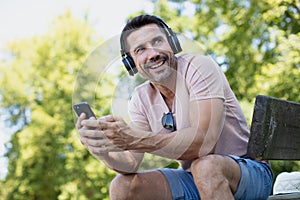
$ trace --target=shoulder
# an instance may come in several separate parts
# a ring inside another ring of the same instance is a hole
[[[192,68],[190,67],[194,68],[209,67],[215,67],[219,65],[210,57],[211,56],[196,54],[192,54],[184,53],[178,56],[178,60],[179,66],[185,68],[185,67]]]
[[[144,102],[149,100],[146,99],[150,98],[155,95],[157,91],[156,90],[154,86],[148,81],[145,81],[145,82],[135,87],[135,88],[132,94],[131,99],[132,100],[139,102]]]
[[[135,87],[133,95],[134,94],[142,94],[147,93],[152,90],[153,90],[153,86],[152,85],[149,81],[145,81],[145,82]]]
[[[222,74],[222,73],[219,66],[211,57],[206,55],[188,54],[181,54],[178,58],[178,73],[182,75],[186,79],[190,81],[192,80],[196,80],[200,78],[203,79],[216,75],[218,75]]]

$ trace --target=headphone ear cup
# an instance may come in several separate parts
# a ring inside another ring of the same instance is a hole
[[[175,54],[176,54],[182,51],[182,48],[179,41],[177,36],[175,36],[177,35],[173,33],[172,35],[168,36],[169,43],[174,53]]]
[[[131,76],[135,76],[133,75],[136,74],[138,72],[134,62],[132,58],[133,57],[127,56],[125,57],[124,58],[123,56],[122,61],[126,69]]]

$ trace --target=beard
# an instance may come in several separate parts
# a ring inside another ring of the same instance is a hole
[[[145,70],[147,77],[144,76],[144,78],[146,78],[154,82],[161,83],[163,82],[171,76],[176,70],[177,65],[176,61],[176,57],[172,54],[170,52],[170,55],[159,55],[154,58],[150,61],[145,64],[143,68]],[[155,71],[155,72],[152,71],[156,70]]]
[[[160,83],[169,78],[174,71],[174,68],[173,70],[170,66],[169,68],[165,69],[163,72],[159,73],[155,76],[153,76],[153,80],[152,81]]]

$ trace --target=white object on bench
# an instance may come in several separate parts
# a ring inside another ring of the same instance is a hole
[[[287,193],[300,192],[300,172],[281,172],[276,178],[273,189],[273,194],[283,194]]]

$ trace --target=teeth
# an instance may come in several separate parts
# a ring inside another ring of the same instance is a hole
[[[164,64],[165,61],[162,61],[156,65],[150,67],[151,69],[155,69],[159,67]]]

